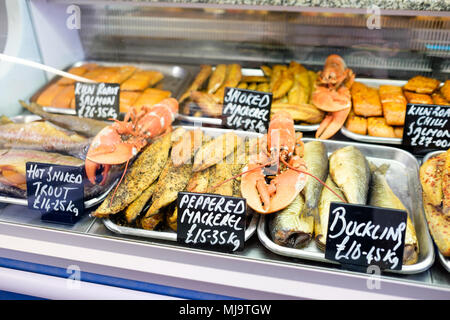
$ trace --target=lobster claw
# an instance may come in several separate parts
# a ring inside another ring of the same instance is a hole
[[[318,139],[328,139],[338,132],[344,124],[346,120],[351,108],[349,107],[339,111],[331,112],[327,114],[317,130],[315,136]]]
[[[86,175],[89,180],[93,185],[97,184],[97,174],[100,170],[101,180],[98,184],[103,185],[106,183],[107,178],[111,165],[102,165],[86,159],[85,163],[85,167]]]
[[[128,161],[137,154],[136,143],[134,136],[125,142],[116,129],[112,126],[108,126],[101,130],[97,136],[96,136],[91,144],[86,156],[85,165],[86,176],[92,184],[97,184],[97,175],[100,170],[102,176],[100,185],[103,185],[106,181],[109,170],[112,165],[121,164]]]
[[[263,172],[263,168],[256,170],[251,170],[259,166],[252,164],[242,170],[249,171],[242,176],[241,185],[241,190],[242,196],[246,199],[249,206],[256,211],[263,214],[268,214],[282,210],[290,204],[304,187],[306,183],[306,175],[297,171],[291,169],[287,169],[280,174],[278,174],[268,185],[265,180],[265,176]],[[299,167],[294,161],[298,161],[297,157],[293,157],[289,164]]]

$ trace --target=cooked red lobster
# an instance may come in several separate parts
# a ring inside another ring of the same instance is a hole
[[[288,112],[283,111],[279,111],[272,115],[267,134],[267,148],[262,148],[261,152],[255,156],[251,157],[250,162],[243,170],[243,172],[222,182],[215,186],[215,188],[241,175],[241,192],[243,197],[247,200],[247,204],[254,210],[263,214],[267,214],[279,211],[287,207],[303,189],[306,183],[306,176],[308,175],[313,177],[335,194],[323,181],[307,172],[306,164],[303,158],[304,147],[301,133],[296,137],[293,118]],[[346,201],[337,195],[344,203]]]
[[[138,113],[133,107],[125,116],[123,121],[114,120],[114,123],[101,130],[94,138],[90,146],[86,156],[85,165],[86,175],[92,184],[97,184],[97,174],[100,170],[101,179],[100,184],[104,184],[106,180],[111,165],[127,163],[144,147],[148,144],[149,139],[153,138],[169,130],[178,110],[178,103],[176,99],[172,98],[168,98],[151,107],[142,107]]]
[[[326,60],[323,70],[319,74],[312,97],[312,103],[320,110],[328,112],[327,116],[325,117],[316,133],[316,138],[327,139],[334,135],[344,124],[351,108],[351,94],[349,88],[352,86],[355,76],[352,70],[347,68],[345,61],[338,55],[332,53]]]

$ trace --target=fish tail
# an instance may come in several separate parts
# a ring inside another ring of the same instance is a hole
[[[383,164],[378,167],[373,163],[371,162],[369,162],[369,165],[371,173],[379,173],[383,175],[385,175],[387,172],[390,166],[389,164]]]

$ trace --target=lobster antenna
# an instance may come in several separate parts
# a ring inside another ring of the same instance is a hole
[[[306,171],[295,168],[287,163],[284,159],[281,158],[281,161],[288,167],[292,170],[302,173],[303,173],[312,177],[315,179],[325,187],[329,190],[344,203],[349,203],[345,200],[340,196],[333,190],[327,184],[317,177]]]
[[[124,177],[127,170],[128,166],[130,160],[127,160],[125,167],[125,168],[121,177],[116,187],[115,188],[110,201],[109,206],[111,207],[112,202],[115,196],[119,186],[121,183]]]

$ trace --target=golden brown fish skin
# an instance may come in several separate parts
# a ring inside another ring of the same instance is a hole
[[[238,147],[243,143],[243,139],[235,134],[234,132],[228,132],[216,138],[211,140],[204,144],[202,146],[195,155],[194,159],[193,170],[194,172],[203,170],[218,163],[224,159]]]
[[[199,106],[203,113],[209,116],[214,117],[220,117],[222,114],[223,105],[214,95],[199,91],[192,91],[191,93],[191,97],[194,102]]]
[[[195,153],[202,145],[204,141],[207,137],[203,133],[202,129],[197,129],[185,132],[178,141],[173,144],[171,154],[171,159],[175,168],[183,164],[190,163]]]
[[[2,115],[0,117],[0,125],[2,125],[14,123],[11,119],[6,116]]]
[[[113,199],[114,192],[109,193],[106,198],[93,214],[93,216],[102,218],[103,217],[120,212],[138,197],[158,178],[168,159],[171,145],[171,132],[165,134],[146,147],[138,156],[135,162],[131,165],[122,182],[117,188]]]
[[[446,159],[446,153],[442,153],[429,159],[420,167],[419,174],[422,187],[424,193],[427,194],[427,198],[433,206],[440,206],[442,202],[443,196],[443,191],[442,189],[443,185],[442,180],[443,182],[443,172]]]
[[[176,232],[177,230],[177,208],[176,205],[172,213],[173,214],[167,214],[166,217],[166,223],[169,227],[171,229]]]
[[[23,123],[13,123],[2,125],[0,125],[0,145],[6,148],[13,148],[39,150],[53,152],[58,152],[67,153],[77,157],[83,158],[90,143],[90,140],[73,132],[57,127],[51,123],[46,121],[33,121],[35,122]]]
[[[35,103],[27,104],[23,101],[20,101],[21,105],[29,111],[34,114],[38,115],[44,119],[52,123],[61,127],[78,133],[83,135],[87,137],[93,137],[97,135],[103,128],[110,124],[106,122],[87,118],[81,118],[77,116],[66,115],[56,114],[45,112],[41,106]]]
[[[214,93],[214,97],[223,103],[223,99],[226,86],[227,87],[236,87],[239,83],[240,82],[242,77],[241,66],[238,64],[229,64],[231,65],[227,65],[226,77],[224,81],[218,90]]]
[[[184,190],[192,174],[192,164],[185,164],[174,168],[173,162],[169,160],[166,165],[156,185],[152,203],[150,207],[141,221],[142,228],[149,230],[152,230],[157,223],[163,219],[164,213],[160,210],[176,200],[179,192]]]
[[[442,175],[442,184],[443,200],[442,202],[443,212],[446,216],[450,218],[450,149],[445,152],[445,162]]]
[[[325,113],[317,108],[313,105],[309,104],[300,104],[278,103],[272,103],[271,114],[279,110],[284,110],[291,114],[294,121],[305,122],[313,124],[319,123],[324,119]]]
[[[56,153],[38,151],[34,150],[12,149],[0,149],[0,182],[4,184],[24,190],[26,190],[26,162],[39,162],[53,164],[76,166],[81,166],[85,163],[77,158],[71,156],[67,156]]]
[[[256,83],[249,83],[247,89],[248,90],[256,90],[258,86],[258,84]]]
[[[319,200],[318,207],[319,215],[318,219],[315,219],[315,224],[314,228],[315,236],[315,241],[318,248],[323,251],[325,250],[327,234],[328,226],[329,214],[330,206],[331,202],[343,202],[327,188],[323,188]],[[335,192],[341,197],[345,200],[345,196],[335,183],[333,181],[329,174],[325,183]]]
[[[387,182],[386,177],[386,173],[389,167],[388,165],[383,165],[378,168],[372,164],[371,169],[371,179],[370,198],[369,205],[406,211],[408,216],[407,219],[407,223],[405,235],[405,243],[403,259],[403,265],[409,265],[417,263],[419,252],[419,247],[415,230],[407,210],[399,198],[394,193]]]
[[[191,92],[196,91],[200,88],[210,75],[212,71],[212,66],[208,65],[200,65],[200,70],[196,77],[190,86],[180,98],[179,101],[180,104],[189,97],[191,96]]]
[[[220,64],[216,65],[215,69],[212,73],[209,79],[207,90],[207,93],[212,94],[214,94],[221,86],[224,81],[225,81],[227,68],[226,64]]]
[[[312,141],[304,144],[304,154],[303,159],[305,160],[308,172],[323,181],[328,177],[328,157],[325,144],[319,141]],[[304,215],[311,216],[318,218],[318,204],[323,187],[323,185],[309,175],[308,175],[305,186],[302,192],[305,198]]]
[[[269,229],[273,240],[276,244],[287,247],[296,248],[302,248],[308,244],[312,237],[314,225],[314,217],[302,217],[301,213],[304,207],[304,198],[300,193],[287,208],[274,214],[273,218],[269,224]]]
[[[213,167],[200,171],[194,172],[193,173],[186,187],[186,191],[191,192],[202,193],[206,193],[208,190],[210,177]]]
[[[428,227],[435,243],[439,250],[441,254],[445,257],[450,257],[450,237],[448,236],[450,233],[450,218],[447,216],[445,216],[440,208],[432,205],[426,193],[424,191],[423,195],[423,199],[424,209],[427,221]]]
[[[214,170],[212,170],[210,178],[209,183],[208,193],[219,194],[225,196],[233,196],[233,186],[234,182],[235,181],[231,180],[217,187],[215,186],[224,181],[232,176],[232,164],[227,163],[227,161],[221,161],[215,165]]]
[[[272,87],[273,99],[277,99],[282,97],[286,95],[289,91],[294,83],[294,77],[291,71],[287,70],[283,70],[281,74],[281,75],[276,82],[274,82]]]
[[[329,171],[332,178],[336,185],[341,189],[349,203],[366,205],[370,179],[370,171],[368,163],[365,157],[360,150],[353,146],[348,146],[337,150],[329,157]]]
[[[264,76],[242,76],[241,82],[252,83],[260,83],[269,82],[269,78],[268,78]]]
[[[135,200],[125,209],[124,214],[126,221],[130,224],[134,222],[141,212],[148,201],[149,201],[153,194],[155,190],[157,182],[155,182],[149,187]]]
[[[269,84],[267,83],[259,83],[256,88],[257,91],[266,92],[270,92]]]
[[[271,77],[272,73],[272,69],[269,66],[263,65],[260,67],[266,77]]]

